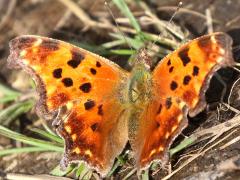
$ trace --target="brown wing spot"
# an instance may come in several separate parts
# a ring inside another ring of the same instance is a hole
[[[57,68],[59,69],[55,69],[53,72],[53,77],[58,79],[62,77],[62,68]]]
[[[199,67],[195,66],[194,65],[192,75],[195,76],[197,76],[199,72]]]
[[[166,109],[170,109],[172,104],[172,99],[171,98],[167,98],[166,100],[166,104],[164,105],[166,105]]]
[[[72,56],[72,59],[68,61],[68,65],[72,67],[73,68],[77,68],[81,62],[84,58],[85,57],[81,54],[77,52],[73,49],[71,52]]]
[[[168,66],[172,65],[171,64],[171,59],[169,59],[167,63]]]
[[[160,122],[156,122],[157,128],[161,127],[160,126]]]
[[[172,65],[169,69],[169,73],[171,73],[173,71],[174,67]]]
[[[183,80],[183,84],[186,85],[188,85],[191,79],[191,76],[187,75],[186,75]]]
[[[92,131],[96,131],[97,127],[98,127],[98,123],[95,123],[92,125],[91,126]]]
[[[91,89],[91,83],[87,82],[89,83],[85,83],[80,86],[79,89],[85,93],[89,93]]]
[[[62,81],[65,87],[69,87],[73,85],[73,82],[71,78],[66,78],[62,79]]]
[[[57,93],[59,94],[54,94],[50,99],[51,102],[52,100],[52,104],[55,106],[59,106],[59,105],[64,103],[68,101],[69,100],[69,96],[68,98],[67,94],[63,93]]]
[[[189,47],[186,47],[180,51],[179,52],[178,54],[181,59],[181,60],[183,64],[183,66],[186,66],[191,60],[188,55]]]
[[[178,85],[177,83],[178,82],[172,81],[170,85],[170,89],[173,90],[177,89]]]
[[[39,46],[40,48],[48,51],[55,51],[59,49],[59,43],[53,40],[54,41],[44,40],[43,40]]]
[[[85,110],[89,110],[93,108],[95,106],[95,102],[93,100],[89,99],[84,103]]]
[[[211,37],[204,37],[206,38],[199,39],[197,42],[197,43],[200,48],[204,48],[212,46],[211,45]]]
[[[30,47],[31,47],[31,45],[37,40],[34,38],[26,37],[22,37],[20,38],[14,39],[10,42],[14,45],[15,45],[16,48],[23,49]],[[17,48],[16,46],[17,44]]]
[[[97,73],[96,69],[92,68],[90,68],[90,70],[91,74],[95,75]]]
[[[96,63],[96,67],[100,68],[102,66],[100,62],[98,60]]]
[[[188,90],[184,92],[183,95],[183,99],[186,103],[187,102],[188,105],[192,105],[191,104],[193,100],[197,95],[193,92],[189,90]]]
[[[102,116],[103,114],[103,107],[102,109],[103,105],[99,105],[98,108],[98,115]]]
[[[160,104],[158,109],[157,114],[160,114],[162,109],[162,104]]]

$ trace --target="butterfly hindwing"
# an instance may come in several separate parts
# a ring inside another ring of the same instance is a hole
[[[65,153],[62,164],[66,166],[69,162],[83,160],[96,169],[104,176],[110,169],[116,156],[121,153],[127,141],[127,129],[126,125],[127,117],[127,112],[121,101],[125,89],[125,82],[129,74],[122,70],[115,64],[104,58],[87,51],[64,42],[48,38],[36,36],[21,36],[14,39],[10,42],[10,55],[8,59],[9,66],[16,67],[21,67],[33,77],[37,85],[37,89],[40,94],[40,99],[37,106],[38,113],[44,117],[55,115],[62,106],[66,106],[68,114],[60,120],[57,132],[65,139]],[[119,136],[120,131],[123,135]]]

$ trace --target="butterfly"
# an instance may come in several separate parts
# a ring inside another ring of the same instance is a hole
[[[168,151],[173,141],[188,124],[188,115],[192,117],[202,111],[206,107],[205,93],[209,85],[210,79],[219,68],[234,65],[234,61],[232,57],[232,38],[224,33],[220,32],[202,36],[187,43],[161,60],[152,71],[148,62],[149,58],[143,50],[136,59],[131,72],[126,71],[111,61],[88,51],[62,41],[40,36],[26,35],[18,37],[10,41],[10,54],[8,58],[8,65],[12,68],[21,68],[31,75],[35,81],[40,97],[37,103],[36,108],[38,115],[46,119],[54,119],[57,133],[65,140],[65,151],[61,163],[61,167],[67,167],[68,163],[82,161],[105,177],[110,170],[115,159],[123,150],[127,142],[130,143],[136,162],[136,166],[140,171],[147,168],[155,161],[165,164],[169,159]]]

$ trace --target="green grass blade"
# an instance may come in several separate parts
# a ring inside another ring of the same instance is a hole
[[[76,174],[75,172],[76,176],[76,177],[80,177],[80,176],[84,170],[85,168],[84,162],[83,164],[82,162],[79,166],[79,167],[76,168]]]
[[[54,143],[29,137],[26,136],[15,132],[8,129],[3,126],[0,125],[0,135],[2,135],[9,138],[13,139],[17,141],[24,142],[22,143],[28,144],[34,146],[43,148],[56,151],[57,152],[63,152],[64,150],[64,148],[59,146],[56,146]]]
[[[74,169],[76,177],[79,179],[91,179],[93,172],[83,163],[79,163],[79,166]]]
[[[50,150],[45,148],[39,147],[21,147],[23,148],[18,148],[4,149],[0,151],[0,157],[3,156],[10,154],[26,153],[35,152],[46,151],[50,151]],[[52,151],[54,151],[53,149]]]
[[[118,8],[119,8],[123,15],[127,17],[129,19],[130,23],[139,34],[141,32],[141,30],[140,26],[135,18],[128,7],[125,1],[123,0],[113,0],[113,1]]]
[[[59,136],[55,135],[52,134],[43,130],[35,128],[31,129],[30,130],[42,136],[43,137],[44,137],[54,142],[60,143],[59,144],[60,146],[64,146],[64,141]]]
[[[171,149],[170,150],[170,156],[172,156],[183,149],[184,149],[195,142],[196,140],[196,138],[192,137],[194,138],[187,137],[189,138],[185,138],[180,144],[175,147]]]
[[[20,96],[21,94],[21,93],[10,88],[0,83],[0,92],[5,95],[12,96]]]
[[[110,172],[108,172],[107,177],[108,177],[112,176],[116,169],[120,166],[124,165],[126,162],[124,159],[127,157],[128,153],[126,151],[126,153],[121,156],[121,155],[117,157],[117,161],[116,162],[113,166]]]
[[[74,170],[75,166],[76,165],[70,165],[65,169],[67,170],[61,170],[61,169],[60,165],[56,166],[50,173],[51,175],[58,176],[64,176],[68,174]]]
[[[126,43],[125,41],[120,39],[121,40],[116,40],[102,44],[101,46],[108,49],[118,46],[122,45]]]
[[[0,98],[0,104],[2,104],[16,100],[18,97],[19,96],[11,95],[7,95],[5,96]]]
[[[132,50],[126,49],[119,49],[115,50],[113,50],[109,51],[113,54],[122,55],[132,55],[136,53],[137,52]]]
[[[12,105],[8,107],[7,108],[0,111],[0,124],[8,125],[11,121],[20,115],[23,114],[27,112],[31,109],[32,109],[33,105],[34,104],[32,100],[28,100],[28,101],[19,102]]]
[[[114,33],[110,33],[110,36],[116,39],[125,41],[126,42],[127,41],[130,45],[132,47],[137,50],[141,48],[144,44],[144,42],[140,39],[135,37],[134,39],[129,37],[124,36],[126,37],[125,38],[121,35]],[[125,40],[126,38],[126,41]]]
[[[149,180],[149,168],[144,171],[144,172],[141,176],[142,178],[140,179],[145,180]]]

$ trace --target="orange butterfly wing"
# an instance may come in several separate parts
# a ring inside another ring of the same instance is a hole
[[[104,58],[64,42],[48,38],[33,36],[21,36],[10,41],[10,55],[8,61],[10,67],[21,67],[31,75],[35,79],[40,96],[37,106],[38,113],[45,118],[49,119],[57,116],[58,122],[54,123],[58,125],[57,132],[65,139],[65,154],[61,165],[66,166],[69,162],[83,160],[90,166],[98,170],[102,175],[106,175],[112,166],[115,157],[120,154],[127,141],[127,113],[126,109],[121,101],[124,101],[125,82],[129,75],[122,70],[115,64]],[[59,109],[64,110],[65,105],[65,116],[61,116]]]
[[[156,67],[152,74],[152,79],[153,89],[152,91],[153,97],[140,118],[140,125],[135,140],[133,144],[133,148],[136,153],[136,158],[139,163],[139,167],[144,168],[148,167],[153,160],[160,161],[164,163],[168,160],[168,150],[171,144],[176,137],[187,125],[187,114],[194,116],[205,108],[205,92],[208,88],[209,82],[214,73],[221,67],[230,66],[234,64],[231,51],[232,39],[227,34],[221,33],[214,33],[214,34],[203,36],[197,39],[191,41],[163,59]]]

